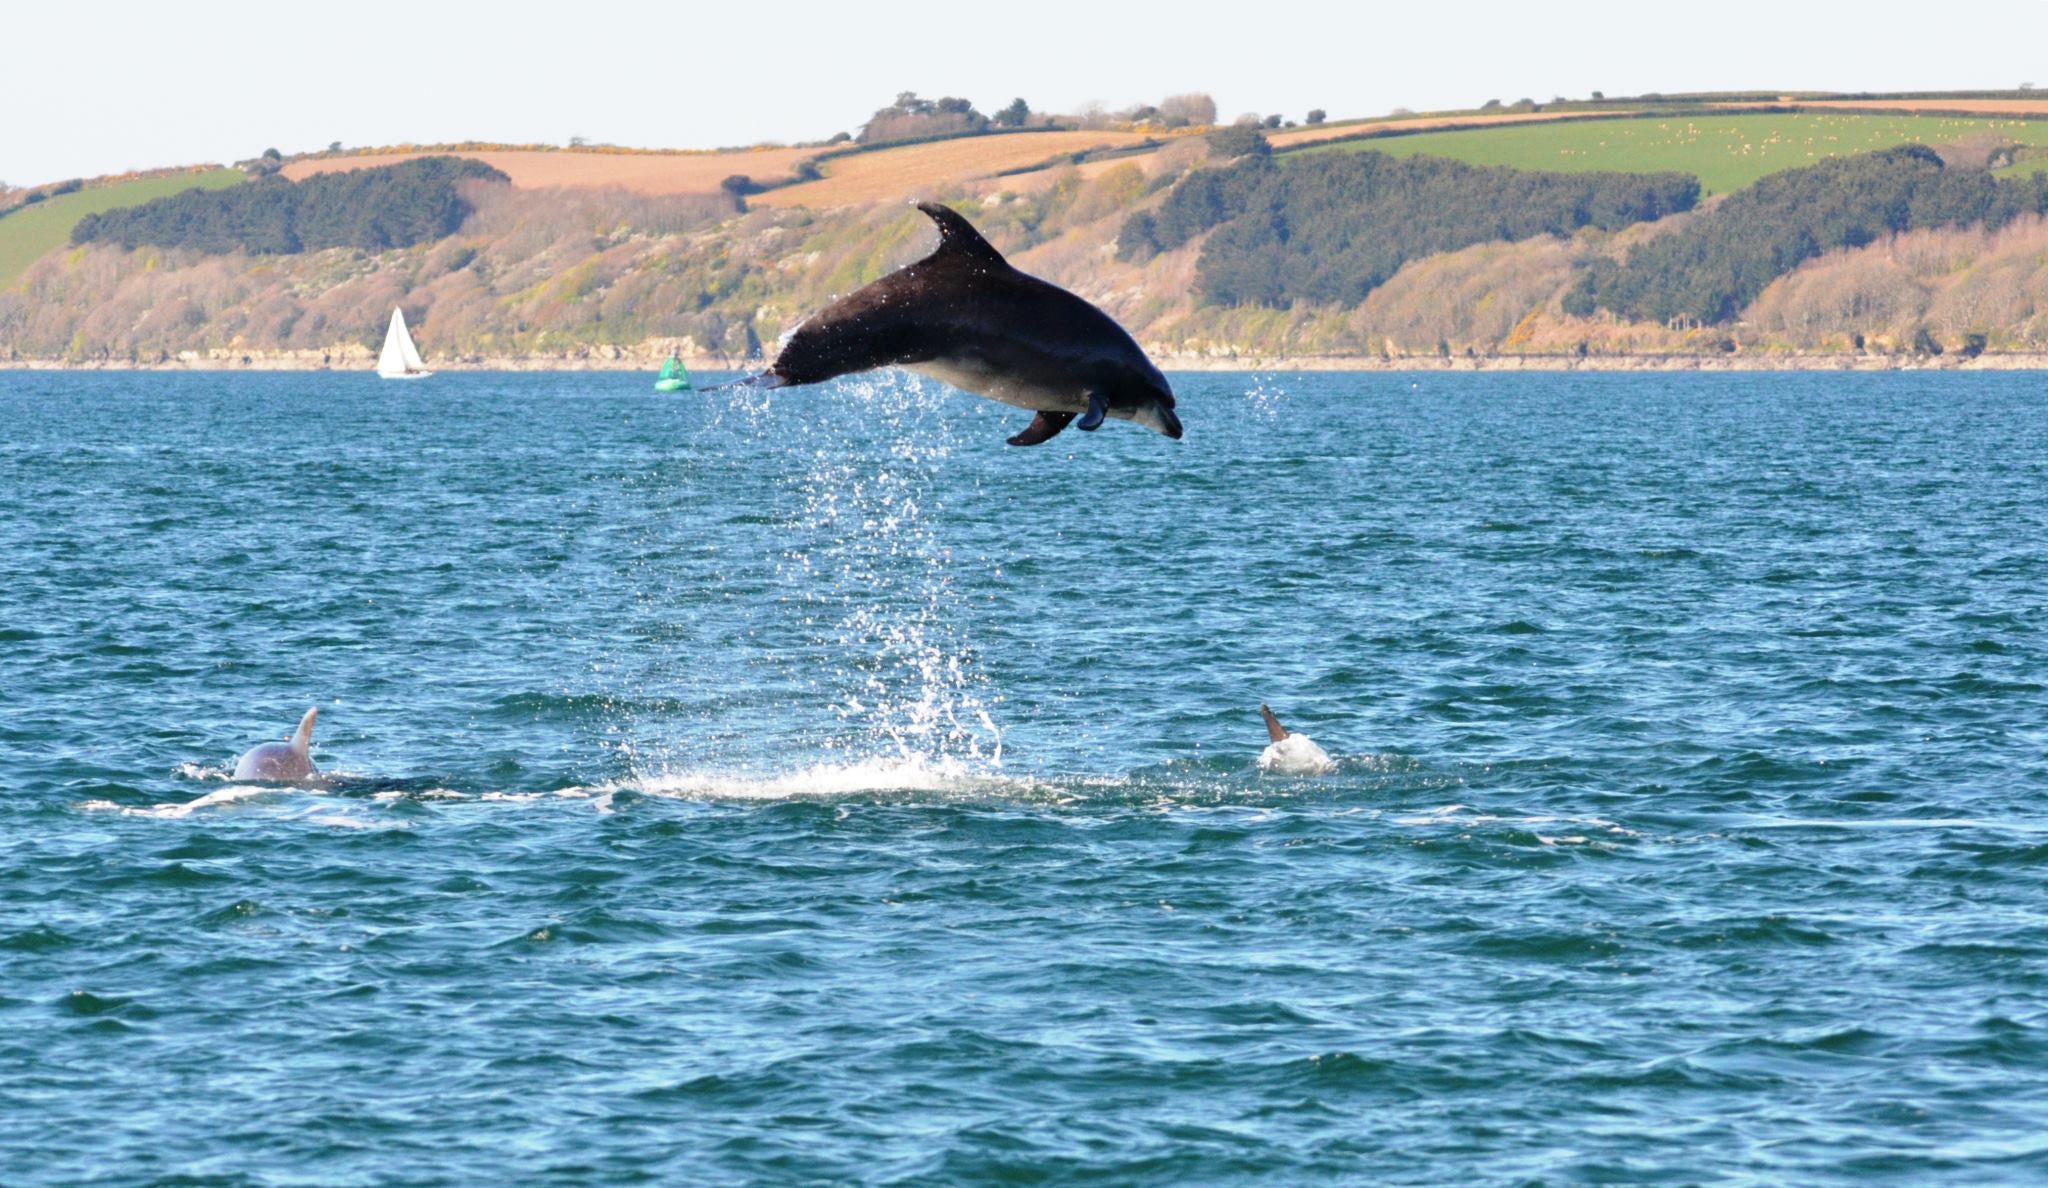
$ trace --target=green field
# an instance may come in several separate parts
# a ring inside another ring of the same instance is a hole
[[[0,286],[12,285],[40,256],[68,242],[73,227],[87,214],[134,205],[194,188],[222,188],[242,182],[244,175],[236,169],[219,169],[201,173],[188,173],[123,182],[61,195],[0,217]]]
[[[1471,163],[1531,170],[1652,172],[1668,170],[1696,174],[1708,194],[1737,190],[1772,172],[1812,164],[1823,157],[1860,153],[1906,143],[1945,144],[1990,132],[2010,142],[2048,147],[2048,120],[2031,120],[1816,112],[1791,114],[1665,116],[1516,125],[1363,140],[1297,150],[1301,152],[1380,151],[1395,155],[1432,154]]]

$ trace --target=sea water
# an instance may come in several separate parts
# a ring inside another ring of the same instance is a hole
[[[611,1184],[637,1182],[2034,1181],[2048,1173],[2048,387],[2032,375],[1178,375],[1184,442],[1116,423],[1023,451],[1002,445],[1024,414],[891,374],[798,391],[652,395],[644,375],[445,375],[403,386],[362,375],[0,374],[0,1183]],[[239,751],[283,736],[315,705],[317,785],[255,788],[227,778]],[[1334,759],[1320,777],[1263,772],[1262,700]]]

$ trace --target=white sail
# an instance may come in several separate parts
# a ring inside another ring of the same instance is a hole
[[[379,357],[377,371],[380,376],[387,379],[420,378],[429,374],[407,329],[401,309],[395,307]]]

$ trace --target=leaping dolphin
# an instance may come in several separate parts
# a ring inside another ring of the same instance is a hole
[[[306,779],[317,773],[309,754],[311,733],[318,713],[317,706],[306,712],[296,730],[285,742],[261,744],[240,757],[233,774],[233,780],[244,780],[287,782]]]
[[[1007,441],[1014,446],[1040,445],[1074,422],[1083,431],[1098,429],[1105,417],[1128,420],[1177,440],[1183,435],[1169,383],[1127,333],[1105,313],[1075,294],[1014,269],[961,215],[944,206],[921,202],[917,208],[937,224],[941,242],[932,254],[830,304],[797,327],[768,371],[740,382],[766,389],[809,384],[885,366],[900,366],[980,396],[1036,412],[1031,424]]]

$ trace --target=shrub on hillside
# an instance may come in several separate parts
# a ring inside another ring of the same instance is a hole
[[[1270,145],[1255,124],[1236,124],[1208,134],[1206,138],[1216,159],[1226,159],[1249,156],[1264,158],[1270,155]]]

